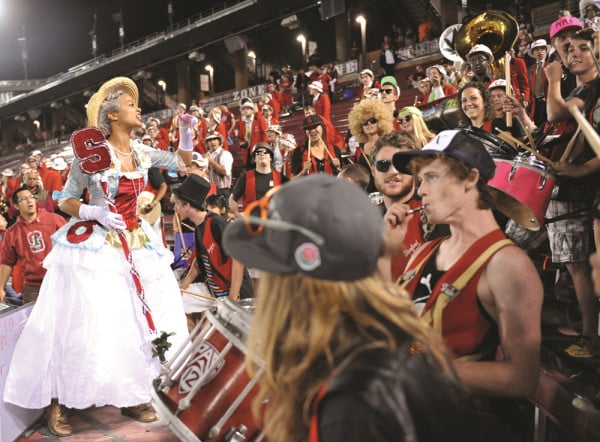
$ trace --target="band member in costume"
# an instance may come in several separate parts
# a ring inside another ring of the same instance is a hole
[[[150,331],[174,333],[169,339],[172,346],[166,357],[188,336],[179,287],[170,268],[173,257],[149,225],[136,215],[137,197],[145,187],[148,167],[184,169],[191,159],[193,116],[179,117],[180,143],[177,153],[156,150],[128,138],[131,130],[142,126],[137,87],[130,78],[118,77],[105,82],[90,99],[87,106],[88,125],[102,130],[108,140],[99,143],[101,156],[108,164],[108,169],[94,173],[87,157],[76,158],[59,201],[60,209],[72,216],[71,220],[53,236],[54,247],[43,263],[47,270],[36,303],[15,348],[4,391],[4,401],[23,407],[37,409],[48,407],[46,416],[49,429],[54,435],[65,436],[72,432],[64,407],[83,409],[93,406],[113,405],[121,408],[122,413],[143,422],[155,421],[156,416],[149,404],[152,382],[158,374],[160,362],[153,354],[152,341],[158,336]],[[89,190],[90,204],[82,204],[78,199],[85,189]],[[126,252],[122,236],[126,239],[130,256]],[[141,290],[134,289],[139,282]]]
[[[373,166],[369,158],[375,143],[382,136],[391,133],[393,129],[393,116],[385,104],[378,100],[362,100],[352,109],[348,116],[349,128],[350,132],[360,144],[355,153],[356,162],[364,166],[367,170],[371,171]],[[376,191],[375,185],[371,177],[370,183],[367,189],[369,193]]]
[[[287,183],[260,203],[265,213],[249,218],[245,215],[228,226],[223,237],[225,250],[245,264],[264,271],[258,284],[255,315],[248,340],[247,365],[251,372],[257,372],[254,360],[264,361],[264,374],[260,376],[256,407],[264,410],[263,427],[267,439],[275,441],[395,441],[402,440],[437,441],[469,441],[472,424],[463,392],[457,382],[440,342],[413,314],[405,294],[380,276],[376,269],[378,258],[388,245],[382,238],[383,228],[380,215],[363,190],[353,183],[321,174]]]
[[[417,190],[430,222],[449,225],[450,235],[426,243],[414,253],[401,281],[414,299],[422,302],[422,318],[440,334],[455,358],[454,365],[460,378],[474,395],[480,396],[481,414],[487,414],[492,407],[487,399],[491,397],[510,397],[523,398],[532,393],[537,384],[540,360],[542,285],[534,265],[522,250],[504,237],[495,220],[491,208],[494,203],[494,190],[486,185],[495,172],[494,162],[478,139],[461,130],[441,131],[433,141],[422,149],[395,153],[393,160],[396,169],[405,170],[409,167],[418,181]],[[390,234],[400,239],[404,236],[410,217],[407,206],[396,206],[385,215]],[[498,433],[511,431],[500,417],[490,421],[489,426],[498,424]],[[519,440],[491,438],[487,440]],[[502,352],[498,356],[498,344]]]
[[[341,167],[341,154],[340,149],[336,146],[331,145],[326,142],[327,136],[325,124],[319,115],[309,115],[303,121],[303,128],[308,138],[304,147],[295,149],[292,156],[292,179],[301,176],[321,172],[331,175],[336,175],[339,171]]]

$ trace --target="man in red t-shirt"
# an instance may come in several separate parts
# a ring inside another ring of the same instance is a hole
[[[4,288],[13,268],[18,260],[22,260],[22,272],[24,279],[24,286],[22,294],[24,303],[34,302],[37,298],[42,281],[46,271],[41,264],[50,251],[52,245],[51,236],[67,222],[59,215],[36,208],[36,198],[28,188],[20,188],[13,193],[12,201],[19,211],[19,216],[15,224],[5,232],[0,261],[0,302],[4,302],[5,292]]]

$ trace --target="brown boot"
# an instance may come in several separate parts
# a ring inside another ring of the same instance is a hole
[[[146,423],[156,421],[157,419],[156,413],[150,404],[140,404],[140,405],[129,407],[125,407],[121,408],[121,414],[132,418],[140,422]]]
[[[68,421],[65,407],[58,403],[57,399],[52,399],[51,405],[46,408],[46,418],[49,431],[54,435],[60,437],[68,436],[72,434],[72,428]]]

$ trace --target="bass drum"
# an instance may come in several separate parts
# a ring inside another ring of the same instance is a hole
[[[492,157],[495,158],[511,160],[517,156],[517,150],[507,143],[493,134],[478,128],[467,125],[459,126],[457,128],[468,133],[482,142],[485,148]]]

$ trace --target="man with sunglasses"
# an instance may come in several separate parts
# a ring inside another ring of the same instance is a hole
[[[396,207],[407,206],[411,209],[418,209],[422,204],[416,197],[413,175],[397,171],[392,162],[393,155],[399,152],[410,151],[416,149],[415,140],[410,135],[399,132],[393,132],[379,138],[376,142],[370,155],[373,166],[372,171],[376,188],[383,197],[383,203],[380,207],[384,213],[390,210],[394,211]],[[422,211],[423,216],[418,214],[413,217],[403,240],[403,245],[401,250],[393,256],[389,262],[382,258],[382,270],[386,272],[391,271],[390,278],[395,281],[401,276],[410,257],[415,250],[428,239],[438,236],[447,232],[444,228],[430,225]]]
[[[401,93],[396,80],[394,76],[386,76],[381,79],[380,99],[388,108],[393,117],[394,117],[397,112],[396,102],[399,98]],[[401,130],[401,129],[398,123],[394,118],[394,130]]]
[[[173,193],[173,200],[176,212],[183,219],[188,219],[195,223],[195,242],[196,258],[185,277],[180,283],[180,288],[184,290],[201,275],[212,295],[216,297],[228,297],[234,300],[252,297],[252,284],[248,272],[240,262],[234,260],[223,251],[222,244],[222,235],[227,223],[224,217],[206,210],[204,202],[210,187],[208,181],[197,175],[189,175],[180,186]],[[187,308],[186,313],[194,313]]]
[[[255,169],[247,171],[246,173],[241,175],[237,181],[229,198],[229,205],[231,211],[235,217],[239,217],[239,205],[245,207],[249,204],[263,197],[271,188],[283,184],[286,180],[283,175],[273,169],[273,160],[274,152],[272,147],[268,143],[260,142],[255,147],[252,156],[252,162],[255,163]]]
[[[19,214],[17,221],[4,234],[0,264],[0,302],[4,302],[6,284],[14,266],[18,261],[22,261],[22,271],[24,279],[24,286],[22,294],[24,303],[33,302],[37,299],[42,281],[46,271],[42,264],[44,259],[50,251],[52,246],[51,236],[66,223],[65,219],[59,215],[48,212],[44,209],[37,207],[36,198],[27,187],[21,187],[12,194],[11,199]]]

